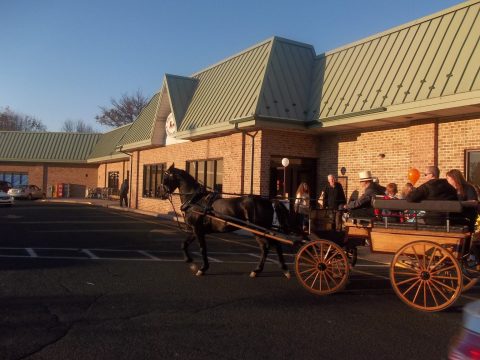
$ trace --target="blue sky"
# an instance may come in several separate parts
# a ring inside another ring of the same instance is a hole
[[[118,99],[123,93],[132,94],[139,90],[148,98],[161,88],[163,74],[168,73],[187,76],[275,35],[313,45],[318,54],[430,14],[461,2],[457,0],[337,0],[333,1],[279,0],[135,0],[0,0],[0,17],[2,25],[0,35],[0,109],[8,106],[14,111],[36,117],[44,123],[49,131],[59,131],[66,120],[82,120],[99,131],[110,130],[95,123],[95,117],[100,111],[99,106],[110,106],[110,98]]]

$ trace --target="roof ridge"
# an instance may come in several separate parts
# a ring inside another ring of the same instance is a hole
[[[451,12],[457,11],[463,8],[469,7],[476,4],[480,2],[480,0],[468,0],[463,2],[433,13],[402,24],[388,29],[381,32],[376,33],[369,36],[347,44],[338,47],[328,51],[322,53],[317,55],[316,58],[326,57],[335,53],[346,50],[353,47],[363,44],[393,33],[398,32],[405,29],[434,19],[445,15]]]

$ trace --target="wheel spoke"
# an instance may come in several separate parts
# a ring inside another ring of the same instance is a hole
[[[325,274],[325,273],[324,271],[321,275],[325,280],[325,282],[327,286],[328,290],[331,290],[331,288],[329,284],[328,280]]]
[[[434,279],[432,279],[432,283],[433,282],[453,292],[455,292],[455,288],[449,286],[444,283]]]
[[[434,267],[430,269],[430,272],[433,272],[437,267],[443,263],[443,261],[449,257],[448,254],[446,254],[433,266]]]
[[[415,280],[419,280],[417,276],[417,278],[413,277],[412,278],[398,282],[396,282],[397,287],[398,285],[402,285]]]
[[[437,305],[439,305],[435,295],[431,287],[430,281],[428,281],[427,284],[430,292],[437,307],[439,306]]]
[[[459,279],[455,276],[444,276],[436,275],[432,275],[431,278],[438,279],[456,280]]]
[[[313,272],[317,270],[316,268],[312,268],[299,272],[299,274],[303,274],[309,272]]]
[[[417,275],[418,277],[419,272],[412,273],[402,272],[395,272],[395,275],[413,276]]]
[[[438,293],[442,295],[443,298],[447,301],[450,299],[445,295],[443,291],[442,291],[432,282],[431,281],[431,285],[436,289]]]
[[[307,258],[302,255],[299,259],[299,263],[300,265],[300,261],[305,261],[310,264],[315,265],[316,265],[316,261],[312,260],[311,260]]]
[[[421,287],[422,289],[423,282],[420,282],[419,286],[418,286],[413,299],[412,302],[415,303],[416,303],[416,300],[419,294]]]
[[[304,279],[305,284],[312,276],[313,276],[317,274],[318,277],[318,272],[315,268],[316,271],[312,272],[312,274],[311,274]]]
[[[430,274],[433,275],[437,274],[438,272],[443,271],[447,272],[449,270],[455,269],[457,268],[453,265],[450,266],[446,268],[442,268],[434,271],[430,271]]]
[[[313,290],[314,286],[314,285],[319,275],[319,272],[315,272],[315,274],[314,272],[315,276],[313,280],[310,285],[310,289],[311,287]],[[307,279],[305,279],[305,282],[307,282]],[[309,279],[311,277],[310,275]]]
[[[325,253],[326,254],[321,254],[324,255],[323,260],[326,261],[327,257],[329,254],[331,250],[332,246],[330,245],[329,245]]]
[[[415,249],[415,247],[413,244],[412,248],[416,259],[418,263],[421,270],[425,269],[421,267],[421,262],[419,257]]]
[[[431,255],[430,260],[428,264],[428,267],[425,269],[430,269],[430,267],[435,256],[436,251],[437,253],[437,249],[438,248],[434,247],[434,250],[432,254]]]
[[[417,284],[422,281],[419,279],[418,278],[416,282],[415,280],[415,283],[410,286],[406,291],[401,294],[404,296],[406,296],[407,293],[411,291],[409,290],[412,290],[415,286]]]
[[[316,263],[318,258],[318,257],[314,255],[310,252],[308,248],[307,249],[306,247],[304,252],[310,256],[312,260]]]

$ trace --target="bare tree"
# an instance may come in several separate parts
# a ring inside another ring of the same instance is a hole
[[[8,107],[0,111],[0,130],[3,131],[46,131],[46,126],[39,120],[29,115],[25,115],[15,112]]]
[[[143,96],[139,89],[134,95],[130,96],[126,94],[122,95],[120,100],[111,99],[111,103],[112,107],[110,108],[100,106],[101,114],[96,116],[95,118],[99,124],[113,127],[117,127],[128,124],[134,121],[136,117],[140,114],[142,108],[146,106],[148,102],[147,98]]]
[[[82,120],[73,120],[69,119],[64,122],[61,131],[65,132],[80,133],[93,133],[95,132],[92,126],[87,124]]]

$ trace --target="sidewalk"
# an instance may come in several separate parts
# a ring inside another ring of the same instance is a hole
[[[41,200],[42,202],[53,203],[60,203],[81,204],[88,205],[99,206],[116,209],[117,210],[137,213],[150,216],[164,218],[170,220],[174,219],[168,216],[164,216],[160,214],[126,207],[120,207],[119,200],[113,200],[90,198],[48,198]]]

